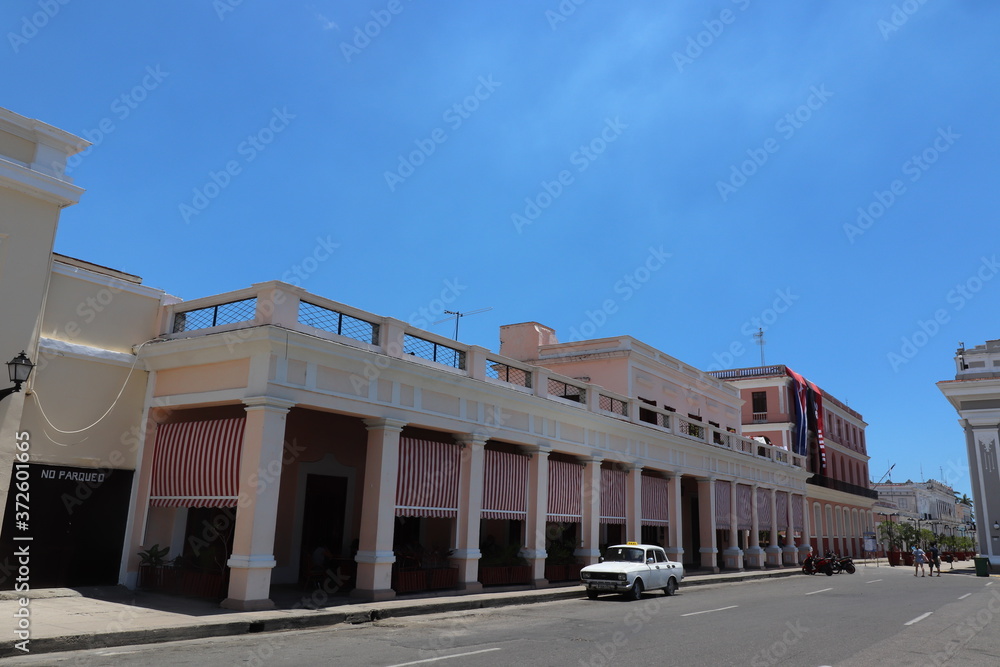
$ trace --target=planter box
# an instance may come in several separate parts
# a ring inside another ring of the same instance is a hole
[[[909,566],[914,566],[914,556],[910,553],[903,553],[902,558],[904,565]]]
[[[545,565],[545,578],[551,582],[567,581],[578,580],[580,571],[583,566],[579,564],[569,564],[565,565]]]
[[[891,566],[899,566],[901,561],[901,553],[897,551],[890,551],[888,554],[888,559]]]
[[[490,567],[479,567],[479,581],[484,585],[495,585],[526,584],[531,582],[531,566],[500,566]]]
[[[394,573],[393,590],[399,593],[422,591],[427,589],[427,570],[400,570]]]
[[[458,568],[437,568],[428,570],[428,588],[432,590],[456,588],[458,583]]]
[[[145,590],[192,597],[216,599],[222,599],[226,592],[226,577],[224,573],[206,572],[186,569],[169,566],[140,566],[138,587]]]

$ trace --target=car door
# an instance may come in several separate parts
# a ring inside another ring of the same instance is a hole
[[[649,571],[646,586],[647,589],[653,589],[662,587],[666,585],[668,573],[666,559],[664,553],[658,549],[646,549],[646,560]]]

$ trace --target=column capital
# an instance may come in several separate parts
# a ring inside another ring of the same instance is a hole
[[[407,425],[407,421],[389,418],[370,418],[362,420],[368,431],[379,430],[384,430],[392,432],[401,432],[403,428]]]
[[[604,461],[604,458],[599,456],[580,456],[578,458],[580,462],[585,464],[592,463],[599,465]]]
[[[295,401],[290,401],[276,397],[266,396],[256,396],[252,397],[246,397],[242,399],[245,410],[268,409],[287,413],[290,409],[296,405]]]
[[[531,454],[537,454],[547,456],[553,451],[553,447],[550,445],[542,443],[530,445],[521,445],[522,449]]]
[[[633,462],[624,464],[625,469],[630,472],[638,471],[640,472],[644,469],[644,465],[637,463]]]
[[[488,436],[475,433],[461,433],[452,435],[456,443],[463,446],[468,445],[475,447],[484,447],[489,439]]]

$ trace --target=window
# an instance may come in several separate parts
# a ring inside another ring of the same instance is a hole
[[[758,392],[752,392],[752,411],[755,413],[767,413],[767,394],[763,390]]]
[[[642,422],[657,424],[657,413],[653,411],[640,407],[639,412],[639,418]],[[656,406],[656,401],[651,400],[640,397],[637,397],[640,402],[647,405]]]

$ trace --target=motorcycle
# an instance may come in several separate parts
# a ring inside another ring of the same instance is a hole
[[[821,572],[829,576],[834,575],[833,560],[828,556],[817,558],[810,554],[803,563],[802,568],[802,573],[812,575]]]
[[[851,557],[844,557],[836,558],[835,556],[835,564],[834,568],[837,572],[842,571],[852,574],[856,573],[856,568]]]

